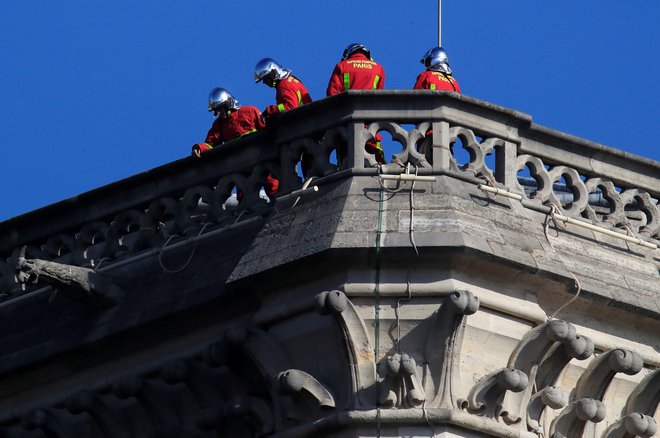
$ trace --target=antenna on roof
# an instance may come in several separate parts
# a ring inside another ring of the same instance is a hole
[[[438,47],[442,47],[442,0],[438,0]]]

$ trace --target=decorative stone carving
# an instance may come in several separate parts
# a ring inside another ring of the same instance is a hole
[[[25,414],[22,420],[22,425],[25,430],[30,431],[39,429],[47,436],[53,436],[62,437],[75,436],[74,431],[63,417],[64,413],[55,409],[49,409],[37,408],[29,411]]]
[[[287,394],[300,396],[311,408],[331,409],[335,407],[335,402],[331,393],[319,382],[312,376],[304,371],[293,369],[289,369],[279,374],[277,378],[281,391]]]
[[[450,166],[454,171],[459,172],[467,171],[474,175],[482,175],[491,181],[495,180],[492,170],[488,168],[485,160],[487,155],[492,154],[495,147],[503,147],[505,142],[501,139],[495,138],[490,138],[479,141],[473,131],[464,127],[455,126],[450,129],[450,143],[453,147],[457,140],[460,140],[470,157],[470,161],[460,168],[454,157],[452,158]]]
[[[352,392],[354,396],[354,407],[371,407],[376,397],[376,392],[375,388],[377,383],[374,355],[374,348],[370,340],[365,324],[350,301],[343,292],[336,290],[328,292],[323,292],[315,297],[314,301],[316,310],[322,314],[330,314],[334,316],[342,329],[347,346],[353,381],[352,386]]]
[[[602,354],[594,359],[589,365],[587,369],[578,380],[575,391],[575,399],[588,398],[602,400],[605,392],[609,386],[616,373],[621,372],[630,375],[634,375],[640,372],[643,365],[643,361],[639,354],[629,350],[621,349],[614,349]]]
[[[96,393],[88,391],[80,391],[71,395],[67,402],[67,409],[73,414],[79,414],[83,412],[87,412],[106,436],[130,436],[130,433],[124,421],[108,407],[101,397]]]
[[[381,406],[388,408],[393,407],[416,407],[421,405],[426,399],[424,391],[417,373],[417,367],[414,359],[410,356],[406,354],[396,354],[388,357],[386,361],[379,364],[379,371],[384,380],[381,383],[380,401]]]
[[[568,395],[560,389],[556,387],[548,386],[532,395],[527,408],[527,427],[529,430],[538,434],[543,434],[543,426],[541,423],[541,416],[546,406],[552,409],[559,409],[565,407],[568,403]]]
[[[459,355],[460,351],[460,344],[463,334],[465,323],[465,317],[475,313],[479,307],[479,299],[469,291],[465,290],[459,290],[454,292],[446,298],[433,319],[432,325],[425,345],[424,356],[430,371],[429,375],[435,387],[434,398],[429,402],[430,407],[439,407],[455,408],[459,407],[457,394],[455,393],[456,383],[460,367]]]
[[[660,404],[660,369],[656,369],[645,377],[637,386],[628,398],[625,409],[625,413],[631,414],[636,412],[648,415],[654,415]]]
[[[550,438],[581,438],[586,422],[598,423],[604,419],[606,414],[605,405],[599,400],[584,398],[576,401],[567,406],[552,423],[550,429]]]
[[[480,380],[471,390],[467,400],[463,402],[462,407],[472,413],[496,419],[503,418],[508,424],[509,420],[509,414],[504,409],[502,402],[507,391],[520,392],[527,388],[528,384],[528,378],[526,374],[521,371],[510,368],[505,368],[492,373]]]
[[[216,383],[214,375],[210,369],[202,364],[192,360],[182,358],[171,361],[162,368],[161,375],[162,379],[168,384],[173,385],[181,383],[187,386],[190,391],[201,406],[210,406],[216,404],[220,398],[215,387]]]
[[[90,269],[43,260],[19,258],[17,268],[19,281],[26,283],[30,281],[51,285],[68,297],[86,302],[94,306],[102,308],[114,306],[121,302],[124,292],[121,287],[107,276]]]
[[[605,438],[633,438],[637,436],[644,438],[652,437],[657,432],[657,425],[654,419],[650,416],[638,413],[633,413],[627,415],[608,427],[602,436]]]
[[[162,396],[155,387],[153,383],[143,378],[136,376],[127,376],[121,378],[114,383],[112,387],[112,391],[115,396],[121,399],[125,399],[131,397],[135,397],[142,407],[147,411],[155,426],[161,424],[169,424],[178,417],[174,407],[168,402],[167,398]]]
[[[510,424],[518,423],[525,420],[525,407],[529,405],[527,416],[532,408],[531,417],[533,424],[529,425],[530,430],[536,430],[539,426],[538,422],[543,410],[547,403],[542,403],[543,398],[558,406],[558,400],[567,399],[557,387],[544,393],[544,388],[552,388],[559,374],[572,358],[587,359],[593,352],[593,343],[590,339],[577,335],[574,325],[561,320],[553,320],[529,330],[509,357],[508,367],[524,372],[534,384],[527,387],[523,392],[508,392],[503,401],[506,422]],[[531,401],[536,395],[532,393],[536,389],[539,393],[533,408]],[[555,408],[564,407],[565,403]]]

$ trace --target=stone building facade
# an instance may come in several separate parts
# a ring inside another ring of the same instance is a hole
[[[535,125],[530,116],[464,96],[434,91],[350,91],[283,114],[267,129],[232,142],[198,160],[186,158],[7,221],[0,224],[0,437],[530,437],[656,437],[660,411],[660,163]],[[378,132],[401,146],[389,164],[379,167],[362,146]],[[281,178],[279,197],[268,202],[258,194],[269,171]],[[296,169],[303,151],[311,156],[313,179],[304,185]],[[344,144],[350,153],[343,168],[336,168],[333,151]],[[237,189],[245,193],[239,204],[230,194]]]

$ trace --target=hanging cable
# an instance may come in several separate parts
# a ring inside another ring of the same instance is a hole
[[[158,261],[161,268],[164,272],[171,273],[177,273],[182,271],[188,266],[192,259],[196,251],[197,247],[197,241],[192,238],[193,243],[193,247],[188,258],[184,264],[180,268],[174,269],[170,269],[165,266],[162,259],[162,256],[169,242],[174,238],[178,236],[171,234],[161,248],[158,255]],[[205,223],[195,237],[199,237],[204,231],[209,224],[210,223]]]
[[[546,239],[555,253],[557,254],[562,263],[574,280],[574,288],[576,292],[574,296],[567,302],[558,308],[547,320],[551,320],[555,318],[558,313],[579,298],[581,287],[579,280],[575,275],[568,267],[562,257],[561,257],[552,243],[549,236],[549,225],[551,220],[559,233],[559,229],[565,229],[566,225],[564,224],[560,225],[560,221],[556,218],[560,208],[554,203],[546,203],[551,208],[550,212],[546,217],[544,223],[544,232]]]
[[[380,281],[381,257],[382,218],[383,214],[384,198],[384,187],[381,186],[379,193],[378,216],[377,220],[376,247],[376,256],[375,293],[375,307],[374,312],[375,324],[375,361],[376,373],[378,376],[378,368],[380,352],[380,291],[379,287]],[[381,434],[380,387],[380,383],[377,377],[376,382],[376,397],[377,419],[377,437],[380,438]]]
[[[410,206],[409,225],[409,239],[416,255],[413,264],[409,267],[406,279],[406,298],[401,298],[397,299],[395,310],[397,333],[396,346],[397,344],[397,353],[401,354],[401,333],[400,314],[401,302],[404,301],[408,302],[412,300],[411,281],[413,273],[416,267],[419,256],[419,252],[414,237],[414,190],[416,180],[412,179],[409,195]],[[406,174],[410,174],[410,163],[406,163]],[[415,166],[415,176],[418,176],[418,166]]]

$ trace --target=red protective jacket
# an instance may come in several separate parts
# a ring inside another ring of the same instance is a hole
[[[277,105],[270,105],[264,112],[266,116],[293,109],[308,103],[312,102],[312,98],[303,83],[297,78],[291,75],[276,84],[276,99]]]
[[[384,89],[385,73],[381,65],[374,61],[369,59],[366,55],[358,52],[349,57],[347,60],[343,60],[336,65],[329,82],[326,93],[327,96],[334,95],[350,89],[359,89],[363,90],[378,89]]]
[[[205,142],[196,144],[193,148],[199,147],[200,151],[204,152],[223,143],[263,128],[265,125],[261,117],[260,111],[255,106],[243,106],[237,110],[230,113],[226,119],[218,117],[214,122],[206,137]]]
[[[441,90],[454,91],[458,93],[461,93],[459,85],[455,78],[449,75],[444,74],[440,72],[427,70],[418,75],[414,88],[417,90],[422,89]]]
[[[256,131],[265,127],[265,124],[261,117],[260,111],[255,106],[242,106],[237,111],[232,111],[226,119],[217,118],[214,122],[206,137],[205,143],[198,143],[193,146],[193,152],[196,147],[203,153],[228,141]],[[266,178],[265,187],[266,194],[270,197],[274,196],[277,192],[279,185],[279,180],[269,173]],[[239,191],[237,195],[239,202],[243,197],[243,193]]]

